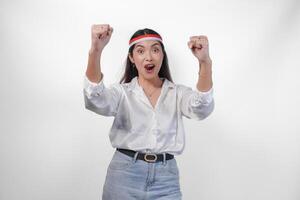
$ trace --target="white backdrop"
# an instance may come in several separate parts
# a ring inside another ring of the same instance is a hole
[[[90,44],[90,29],[92,24],[108,23],[115,29],[110,42],[104,51],[101,64],[107,85],[119,80],[122,72],[122,65],[126,57],[129,37],[138,29],[147,27],[158,31],[163,37],[174,81],[195,88],[197,79],[198,65],[195,58],[186,45],[190,35],[207,35],[210,43],[210,54],[213,61],[213,71],[215,110],[206,120],[198,121],[185,119],[186,135],[186,147],[184,153],[177,157],[179,167],[183,199],[228,200],[300,200],[300,124],[299,67],[300,3],[296,0],[237,1],[239,0],[219,1],[214,0],[206,1],[187,0],[183,1],[114,1],[85,1],[65,0],[45,1],[31,0],[25,1],[5,0],[0,3],[1,28],[0,47],[0,83],[1,90],[0,119],[0,200],[100,200],[107,167],[114,150],[110,144],[108,134],[113,118],[100,116],[85,109],[83,98],[83,76],[85,72]]]

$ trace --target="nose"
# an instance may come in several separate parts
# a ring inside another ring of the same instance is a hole
[[[147,61],[152,61],[152,56],[150,51],[147,51],[145,55],[146,62]]]

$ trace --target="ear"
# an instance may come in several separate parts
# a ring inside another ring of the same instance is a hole
[[[130,53],[128,53],[128,56],[131,62],[134,63],[134,60]]]

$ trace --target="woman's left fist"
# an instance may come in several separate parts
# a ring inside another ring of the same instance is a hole
[[[205,62],[209,62],[210,61],[209,52],[209,48],[208,39],[206,36],[202,35],[198,36],[192,36],[190,37],[190,41],[188,42],[188,46],[191,50],[194,55],[198,60],[201,63]]]

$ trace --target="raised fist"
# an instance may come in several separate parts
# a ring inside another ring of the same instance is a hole
[[[198,36],[192,36],[190,37],[190,41],[188,42],[188,46],[191,50],[194,55],[199,61],[200,62],[205,62],[209,60],[210,60],[209,53],[209,48],[208,39],[206,36],[202,35]]]
[[[108,24],[93,24],[91,28],[91,49],[100,53],[109,41],[111,37],[113,30],[113,28]]]

